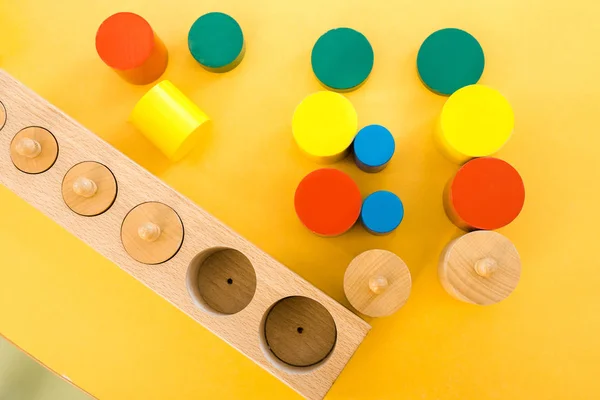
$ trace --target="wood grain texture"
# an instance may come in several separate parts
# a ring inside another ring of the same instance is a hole
[[[269,312],[265,322],[264,332],[268,347],[276,357],[285,363],[293,366],[304,367],[315,365],[322,361],[331,353],[336,341],[336,327],[335,322],[327,309],[314,300],[300,296],[292,296],[284,299],[275,304]]]
[[[448,244],[441,256],[438,271],[440,281],[445,290],[456,299],[473,304],[484,305],[490,305],[501,301],[508,297],[514,290],[519,282],[521,271],[521,262],[520,257],[513,243],[501,234],[493,231],[475,231],[462,236]]]
[[[234,314],[242,310],[251,302],[256,290],[256,275],[253,267],[247,257],[237,250],[231,249],[222,249],[211,253],[201,261],[198,267],[197,282],[199,293],[208,306],[218,312],[225,314]]]
[[[83,216],[96,216],[106,211],[113,203],[117,194],[117,184],[114,176],[110,170],[105,166],[99,163],[93,162],[82,162],[72,167],[66,174],[62,183],[62,193],[63,199],[69,208],[75,212]],[[95,190],[91,195],[84,193],[78,193],[77,185],[82,179],[86,179],[93,183]]]
[[[4,106],[0,101],[0,129],[2,129],[3,128],[6,121],[6,114]]]
[[[11,117],[0,132],[0,155],[0,182],[71,232],[132,276],[241,352],[306,398],[322,399],[371,328],[368,324],[293,272],[256,247],[186,198],[172,189],[112,147],[2,71],[0,71],[0,99]],[[300,373],[297,368],[285,368],[273,361],[272,355],[265,349],[264,338],[259,334],[265,314],[277,301],[297,294],[316,300],[331,314],[337,329],[336,345],[325,363],[315,369],[309,368]],[[256,273],[257,289],[251,303],[241,312],[226,317],[207,312],[198,305],[186,287],[186,277],[191,261],[200,253],[215,248],[231,248],[239,250],[249,259]],[[176,256],[161,265],[149,266],[133,259],[122,246],[120,234],[121,225],[128,212],[138,204],[157,200],[175,209],[183,223],[187,234]],[[84,218],[72,212],[62,200],[61,185],[64,175],[74,164],[91,160],[104,164],[113,172],[119,187],[117,198],[109,210],[93,218]],[[12,137],[23,127],[40,125],[54,132],[60,145],[60,155],[56,162],[46,173],[38,175],[25,174],[13,166],[8,150]]]
[[[54,136],[49,130],[36,126],[29,126],[22,129],[16,134],[10,144],[10,156],[13,163],[18,169],[26,173],[33,174],[38,174],[46,171],[53,165],[57,158],[59,149],[57,142]],[[36,156],[22,155],[22,151],[19,148],[23,139],[31,139],[40,146],[41,150]]]
[[[346,270],[344,278],[344,288],[345,294],[352,306],[362,313],[372,317],[382,317],[391,315],[402,307],[407,301],[411,291],[412,283],[410,271],[402,259],[393,253],[383,250],[376,249],[366,251],[354,258]]]

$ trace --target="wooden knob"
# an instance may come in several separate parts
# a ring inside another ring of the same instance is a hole
[[[18,154],[22,156],[30,158],[34,158],[38,156],[41,152],[42,148],[39,142],[33,139],[26,137],[22,137],[24,138],[19,139],[15,145],[15,149]]]
[[[473,304],[484,305],[494,304],[501,301],[510,295],[516,287],[519,281],[521,272],[521,262],[518,252],[511,241],[499,233],[492,231],[475,231],[464,235],[448,244],[441,257],[438,269],[440,282],[446,291],[456,299]]]
[[[161,230],[158,225],[151,222],[146,222],[141,225],[138,229],[138,234],[140,238],[148,242],[152,242],[158,239],[161,234]]]
[[[389,286],[389,283],[386,277],[381,275],[376,275],[378,276],[374,276],[369,279],[369,287],[372,292],[376,294],[380,294],[384,292]]]
[[[385,250],[369,250],[361,254],[352,260],[347,269],[344,276],[344,289],[346,297],[354,308],[363,314],[373,317],[383,317],[393,314],[405,304],[410,294],[412,284],[410,272],[404,261],[394,254]]]
[[[101,163],[91,161],[87,161],[74,165],[65,175],[62,185],[62,191],[63,199],[69,208],[78,214],[85,216],[96,216],[101,214],[108,210],[113,204],[117,195],[117,183],[115,178],[110,169]]]
[[[126,216],[121,227],[121,240],[126,251],[133,259],[146,264],[159,264],[167,261],[176,255],[182,245],[184,236],[184,225],[175,210],[165,204],[157,202],[146,202],[134,207]]]
[[[13,164],[20,170],[25,173],[36,174],[44,172],[51,168],[54,164],[58,156],[58,144],[51,132],[46,129],[39,127],[27,127],[17,133],[13,139],[10,146],[10,154]]]
[[[88,198],[94,196],[98,189],[96,183],[92,180],[85,177],[79,177],[73,182],[72,189],[75,194]]]

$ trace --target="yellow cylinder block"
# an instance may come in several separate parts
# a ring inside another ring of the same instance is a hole
[[[436,141],[443,153],[454,162],[463,163],[472,158],[488,156],[497,152],[508,140],[512,134],[514,127],[514,115],[510,103],[496,90],[483,85],[476,84],[464,87],[453,93],[445,103],[436,130]]]
[[[187,97],[169,81],[165,80],[156,85],[145,94],[137,103],[130,116],[130,122],[139,130],[172,161],[177,161],[184,157],[195,145],[210,121],[209,117],[201,110]]]

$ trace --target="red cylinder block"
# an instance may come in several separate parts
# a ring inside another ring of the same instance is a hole
[[[487,230],[494,230],[507,225],[518,216],[523,206],[525,197],[524,185],[520,174],[508,163],[500,159],[489,157],[484,157],[471,160],[462,166],[446,187],[444,194],[444,206],[449,219],[458,227],[467,231],[480,229]]]
[[[96,37],[96,49],[103,62],[114,70],[127,81],[134,84],[142,85],[151,83],[159,78],[166,69],[168,62],[168,53],[164,44],[155,33],[147,21],[136,13],[122,12],[113,15],[106,19],[99,27]]]

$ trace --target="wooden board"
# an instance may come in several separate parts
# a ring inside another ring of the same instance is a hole
[[[370,329],[369,325],[351,312],[240,236],[189,200],[167,186],[155,177],[5,73],[0,70],[0,101],[4,104],[8,116],[6,125],[0,132],[0,146],[7,150],[0,153],[0,182],[47,215],[158,294],[166,299],[196,321],[236,348],[266,370],[307,398],[316,399],[323,398]],[[267,348],[264,337],[260,334],[266,313],[278,300],[298,295],[316,300],[331,314],[337,329],[336,344],[325,362],[317,368],[304,369],[282,364]],[[185,284],[189,267],[196,255],[210,249],[224,247],[238,250],[248,258],[256,273],[257,289],[251,302],[243,311],[226,317],[207,312],[198,306]],[[160,202],[174,209],[181,219],[186,234],[180,249],[174,257],[162,264],[151,266],[134,260],[123,247],[120,233],[123,219],[135,206],[146,202]],[[74,165],[84,161],[95,161],[107,166],[115,176],[119,189],[115,202],[107,211],[97,217],[85,218],[71,211],[62,199],[61,184],[66,173]],[[23,173],[13,165],[8,151],[12,138],[26,126],[43,126],[55,135],[59,148],[59,156],[53,166],[44,173],[35,175]]]

